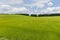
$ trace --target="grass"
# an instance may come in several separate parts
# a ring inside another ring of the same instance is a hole
[[[0,40],[60,40],[60,16],[44,17],[33,17],[21,15],[0,15]]]

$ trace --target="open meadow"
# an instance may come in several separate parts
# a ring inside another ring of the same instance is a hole
[[[60,40],[60,16],[52,16],[38,17],[34,17],[21,15],[0,15],[0,40]]]

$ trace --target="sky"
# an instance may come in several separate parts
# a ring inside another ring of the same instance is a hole
[[[60,0],[0,0],[0,13],[23,13],[36,14],[44,14],[49,13],[47,14],[54,13],[60,13]]]

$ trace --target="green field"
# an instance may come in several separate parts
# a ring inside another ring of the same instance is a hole
[[[49,16],[45,17],[33,17],[21,15],[0,15],[0,40],[60,40],[60,16],[55,16],[47,17]]]

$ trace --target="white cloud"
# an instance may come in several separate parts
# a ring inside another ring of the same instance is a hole
[[[42,15],[43,14],[47,14],[56,13],[60,13],[60,7],[49,7],[43,10],[41,10]]]
[[[22,8],[18,8],[20,12],[21,11],[25,11],[28,10],[24,7],[20,7]]]
[[[0,1],[0,6],[3,5],[2,1],[1,3]]]
[[[14,8],[10,11],[13,12],[22,12],[27,11],[27,8],[23,7],[19,7],[21,8]]]
[[[52,0],[34,0],[35,2],[31,4],[26,4],[24,5],[31,6],[35,6],[41,8],[45,7],[47,5],[50,6],[52,6],[54,4],[50,1]],[[45,5],[45,4],[46,4],[46,5]]]
[[[3,0],[2,2],[5,4],[11,5],[16,4],[22,4],[23,2],[23,0]]]
[[[9,11],[12,7],[11,6],[2,4],[1,6],[0,4],[0,13],[5,13]]]
[[[48,6],[53,6],[53,3],[52,2],[48,2]]]
[[[11,2],[19,4],[19,3],[23,3],[23,0],[8,0]]]
[[[23,12],[27,11],[27,8],[23,7],[18,7],[20,8],[9,6],[11,5],[0,5],[0,13],[14,13]]]
[[[60,7],[53,7],[53,13],[60,13]]]
[[[1,5],[2,8],[11,8],[11,6],[9,5]]]

